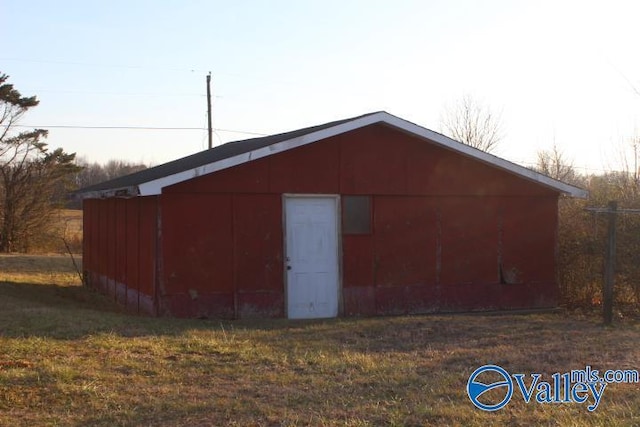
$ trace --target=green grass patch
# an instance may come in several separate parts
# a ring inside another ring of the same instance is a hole
[[[29,284],[62,285],[75,285],[79,284],[80,280],[78,273],[74,266],[70,255],[4,254],[0,254],[0,282],[17,282]],[[80,257],[76,254],[75,258],[78,269],[81,271],[82,266]]]
[[[505,408],[493,414],[475,409],[464,391],[470,373],[481,364],[496,363],[511,372],[550,374],[583,368],[587,363],[598,369],[638,369],[640,328],[637,321],[624,319],[611,328],[602,327],[598,318],[561,314],[499,315],[443,315],[314,321],[260,320],[244,321],[185,320],[131,316],[121,312],[110,300],[77,284],[45,284],[38,280],[0,281],[0,425],[193,426],[207,425],[268,426],[370,426],[471,425],[623,426],[640,424],[640,384],[610,384],[593,414],[580,404],[545,405],[524,403],[516,395]]]

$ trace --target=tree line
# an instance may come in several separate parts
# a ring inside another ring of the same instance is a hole
[[[533,170],[589,191],[589,200],[561,197],[559,201],[558,254],[558,280],[563,304],[570,308],[592,308],[601,306],[607,234],[606,214],[592,212],[589,207],[605,207],[609,201],[617,201],[620,209],[640,209],[640,171],[638,167],[640,140],[636,138],[631,145],[631,154],[620,154],[622,170],[597,174],[584,174],[578,172],[557,146],[539,152]],[[500,115],[495,113],[488,107],[469,95],[466,95],[451,107],[445,108],[440,121],[441,131],[450,137],[480,150],[491,152],[498,146],[502,138]],[[640,263],[638,259],[640,252],[640,213],[619,214],[617,233],[617,248],[614,299],[619,315],[631,312],[637,315],[637,309],[640,305]]]
[[[38,248],[43,238],[51,238],[54,215],[62,207],[81,209],[81,201],[68,198],[69,192],[147,168],[142,164],[113,159],[105,164],[87,161],[61,149],[50,150],[45,142],[47,131],[40,128],[17,133],[15,126],[25,114],[40,103],[35,96],[25,97],[8,82],[8,76],[0,72],[0,252],[27,252]],[[561,198],[559,204],[559,229],[558,276],[563,302],[570,307],[588,307],[600,305],[606,225],[604,216],[585,210],[589,206],[605,206],[609,200],[617,200],[621,208],[640,208],[640,174],[637,167],[638,146],[634,145],[634,161],[624,161],[625,171],[589,175],[578,173],[557,147],[539,153],[535,170],[556,179],[587,189],[590,193],[590,200]],[[456,107],[446,110],[441,125],[442,131],[456,140],[485,151],[493,150],[502,138],[500,118],[468,95]],[[619,303],[637,307],[640,303],[640,264],[636,261],[640,250],[640,215],[623,216],[619,222],[616,297]]]
[[[122,176],[143,170],[149,167],[146,164],[130,162],[125,160],[112,159],[104,163],[90,162],[84,158],[80,157],[75,162],[80,169],[73,175],[73,182],[75,189],[79,189],[87,187]],[[66,202],[66,207],[70,209],[82,209],[82,202],[79,198],[70,197]]]
[[[55,232],[56,214],[63,207],[79,207],[79,201],[70,202],[69,194],[76,189],[139,170],[146,166],[122,161],[111,161],[104,165],[88,162],[82,159],[77,159],[75,153],[67,153],[61,148],[51,150],[45,141],[48,133],[45,129],[35,129],[24,131],[17,131],[18,123],[26,113],[39,104],[39,100],[34,96],[24,96],[8,81],[9,76],[0,72],[0,252],[29,252],[42,247],[44,242],[57,237]]]
[[[50,150],[45,142],[47,131],[40,128],[16,133],[15,126],[28,111],[40,103],[35,96],[25,97],[8,82],[8,75],[0,74],[0,252],[27,251],[32,248],[42,231],[46,229],[51,220],[57,201],[61,199],[72,186],[72,177],[80,168],[74,163],[75,154],[66,153],[62,149]]]
[[[534,169],[551,177],[590,191],[587,200],[561,197],[559,201],[558,254],[558,278],[563,304],[570,308],[596,308],[601,306],[603,299],[602,293],[607,239],[607,214],[591,209],[606,207],[609,201],[617,201],[620,209],[640,210],[640,172],[637,168],[637,149],[633,154],[633,161],[629,161],[628,156],[623,155],[622,170],[605,172],[598,174],[582,174],[577,172],[571,163],[555,145],[551,150],[539,152],[537,164]],[[640,305],[640,264],[637,259],[640,252],[640,213],[619,214],[617,229],[614,300],[618,315],[637,314],[637,310]]]

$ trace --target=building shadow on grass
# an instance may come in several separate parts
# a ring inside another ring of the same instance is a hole
[[[256,319],[246,320],[184,319],[149,317],[127,313],[110,298],[83,286],[46,285],[15,282],[0,282],[0,337],[44,337],[58,339],[77,339],[98,334],[111,334],[124,337],[161,336],[179,336],[189,332],[215,334],[217,338],[248,340],[264,345],[277,345],[278,340],[295,342],[312,350],[327,349],[334,351],[385,352],[432,351],[455,343],[461,348],[491,348],[507,341],[522,340],[543,335],[551,339],[560,331],[572,335],[582,335],[584,331],[576,330],[580,324],[561,315],[521,315],[509,314],[497,316],[458,314],[454,315],[427,315],[369,318],[344,318],[321,320]],[[586,330],[594,327],[593,320],[585,323]]]

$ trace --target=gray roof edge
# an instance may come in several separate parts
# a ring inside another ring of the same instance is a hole
[[[76,191],[82,198],[95,197],[112,197],[125,189],[124,197],[128,197],[160,194],[163,188],[198,176],[214,172],[344,133],[377,123],[383,123],[408,133],[428,140],[438,145],[511,173],[525,179],[550,188],[560,193],[579,198],[588,198],[588,192],[575,186],[559,181],[533,170],[454,140],[446,136],[386,112],[380,111],[348,119],[340,120],[280,134],[228,143],[218,147],[220,157],[210,150],[197,153],[156,167],[152,170],[142,171],[131,175],[127,186],[127,177],[113,180],[116,188],[100,188],[109,182]],[[169,170],[165,175],[157,174],[163,170]],[[188,159],[195,160],[189,163]]]
[[[262,148],[277,145],[281,142],[299,138],[299,137],[365,117],[377,114],[378,113],[369,113],[356,117],[339,120],[286,132],[260,137],[229,142],[208,150],[202,151],[143,170],[125,176],[119,177],[76,190],[73,194],[79,198],[109,197],[113,190],[130,187],[147,188],[149,183],[160,181],[169,176],[178,176],[188,179],[203,173],[209,173],[219,169],[208,167],[214,164],[223,162],[232,157],[241,157],[250,160],[255,158],[252,153]]]

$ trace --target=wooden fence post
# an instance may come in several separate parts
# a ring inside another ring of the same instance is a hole
[[[605,262],[605,270],[603,288],[603,320],[605,325],[610,325],[613,317],[613,291],[615,275],[616,241],[616,230],[617,202],[611,200],[608,204],[608,233]]]

